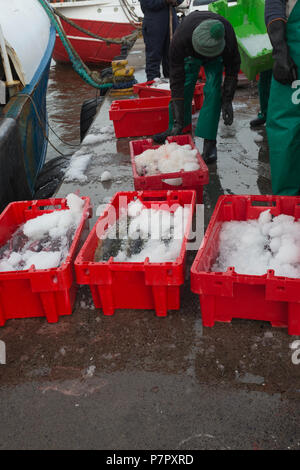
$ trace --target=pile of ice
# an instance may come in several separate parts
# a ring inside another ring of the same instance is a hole
[[[183,145],[179,145],[175,142],[171,143],[167,143],[161,146],[157,149],[149,149],[140,154],[135,157],[135,161],[137,173],[141,176],[144,175],[149,175],[173,173],[183,170],[188,172],[197,170],[200,168],[197,157],[197,149],[193,149],[190,144]]]
[[[266,274],[269,269],[275,270],[275,275],[296,278],[300,278],[300,222],[295,221],[294,217],[283,214],[273,218],[269,210],[268,210],[261,213],[259,219],[244,221],[232,221],[223,223],[220,233],[218,258],[212,267],[212,271],[219,272],[225,272],[228,267],[235,267],[235,271],[240,274],[259,275]]]
[[[18,228],[8,242],[4,246],[0,248],[0,271],[19,271],[28,269],[33,265],[38,269],[47,269],[58,267],[67,257],[76,230],[82,217],[84,205],[84,200],[72,193],[66,197],[69,209],[53,211],[29,220]]]
[[[158,89],[166,90],[170,90],[170,84],[168,80],[166,80],[159,78],[155,78],[153,82],[150,86],[150,87]]]
[[[71,159],[70,164],[67,170],[66,170],[64,178],[66,182],[77,180],[77,181],[84,182],[87,180],[87,176],[85,174],[86,169],[89,164],[92,157],[92,153],[85,154],[80,150],[74,154]]]
[[[158,208],[148,208],[138,199],[128,205],[127,217],[119,219],[118,236],[118,249],[114,259],[115,262],[144,262],[147,257],[150,262],[175,262],[180,253],[189,215],[189,207],[184,207],[178,206],[172,214],[169,210]]]
[[[243,45],[247,50],[252,57],[256,56],[263,53],[265,51],[271,51],[272,49],[272,45],[269,38],[268,34],[266,33],[267,34],[251,35],[248,37],[244,38],[240,38],[240,40]]]
[[[100,179],[102,183],[103,182],[109,181],[113,178],[112,177],[111,173],[107,170],[105,170],[101,175]]]
[[[97,134],[90,133],[83,139],[82,146],[79,150],[74,153],[70,161],[69,167],[67,169],[65,173],[64,179],[66,182],[75,181],[84,182],[88,179],[85,172],[92,158],[95,151],[95,146],[104,142],[111,139],[114,132],[113,126],[103,126]]]
[[[100,129],[97,133],[98,134],[94,134],[91,132],[86,135],[83,140],[82,143],[83,146],[91,146],[96,145],[110,139],[114,133],[114,129],[112,125],[108,126],[105,126],[101,128]]]

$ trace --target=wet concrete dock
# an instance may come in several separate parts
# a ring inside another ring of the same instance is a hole
[[[180,311],[173,311],[165,318],[158,318],[153,311],[119,310],[111,317],[105,317],[102,312],[94,309],[88,288],[81,286],[72,317],[61,317],[58,324],[48,324],[45,319],[10,320],[0,331],[0,339],[6,343],[7,365],[0,365],[0,449],[156,449],[160,450],[221,449],[300,449],[300,366],[292,363],[291,343],[299,338],[288,336],[286,329],[272,328],[268,322],[235,320],[230,324],[218,324],[212,328],[202,328],[199,298],[190,292],[188,272],[196,252],[188,252],[187,281],[182,290]],[[204,193],[206,223],[210,217],[220,194],[267,194],[271,192],[267,145],[265,130],[251,131],[248,123],[256,114],[258,107],[257,88],[250,85],[238,89],[235,100],[235,122],[229,129],[220,123],[218,142],[219,156],[217,164],[210,167],[210,182]],[[128,143],[129,139],[117,140],[112,137],[85,150],[94,154],[86,171],[87,182],[63,182],[56,196],[60,197],[79,189],[81,194],[91,198],[95,213],[90,226],[95,222],[97,209],[119,190],[133,190],[133,184]],[[107,96],[90,130],[95,135],[105,126],[111,125],[107,111],[115,97]],[[129,54],[129,63],[136,66],[136,77],[142,82],[144,58],[143,45],[140,40]],[[101,183],[100,178],[104,169],[112,172],[112,182]],[[195,142],[202,149],[200,140]]]

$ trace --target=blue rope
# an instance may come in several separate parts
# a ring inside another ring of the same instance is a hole
[[[127,81],[120,82],[113,84],[112,88],[115,89],[125,89],[133,87],[133,85],[137,83],[137,80],[134,79],[130,81],[125,82]]]

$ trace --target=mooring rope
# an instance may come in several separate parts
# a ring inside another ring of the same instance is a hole
[[[67,37],[66,33],[58,22],[54,13],[47,0],[38,0],[41,5],[44,9],[55,28],[68,54],[73,67],[73,68],[84,81],[90,85],[96,88],[101,89],[108,89],[114,87],[114,83],[103,83],[99,73],[95,71],[91,71],[87,66],[82,60],[76,51]]]
[[[134,26],[138,23],[140,23],[142,22],[142,18],[138,17],[136,14],[130,7],[127,0],[119,0],[123,11],[129,22]],[[138,27],[141,29],[141,26]]]
[[[130,34],[119,38],[106,38],[98,35],[84,28],[73,21],[61,13],[58,8],[53,8],[54,13],[62,19],[73,27],[89,36],[104,42],[108,44],[120,44],[129,45],[136,40],[138,36],[141,29],[141,26],[135,23],[131,22],[131,24],[137,29]],[[123,9],[123,1],[125,0],[120,0]]]

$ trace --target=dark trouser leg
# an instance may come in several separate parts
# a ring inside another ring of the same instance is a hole
[[[168,28],[163,48],[162,57],[162,65],[163,75],[165,78],[169,78],[169,56],[170,38],[170,34],[169,25]],[[178,24],[178,20],[175,14],[174,13],[173,20],[173,35],[175,31]]]
[[[145,45],[146,59],[146,65],[145,69],[148,82],[156,78],[160,77],[160,67],[162,56],[162,46],[157,36],[150,31],[150,28],[145,27],[143,30],[143,36]]]
[[[272,76],[272,70],[268,70],[260,73],[258,87],[260,106],[260,111],[258,114],[257,118],[251,121],[250,124],[251,127],[258,127],[264,125],[266,121],[267,117],[267,112],[269,100],[271,84]]]
[[[267,112],[269,100],[270,92],[272,77],[272,70],[267,70],[269,71],[261,72],[258,87],[259,91],[260,107],[261,114],[266,118],[267,116]]]
[[[169,46],[170,44],[169,37],[167,37],[164,44],[162,58],[162,69],[164,78],[169,78]]]

